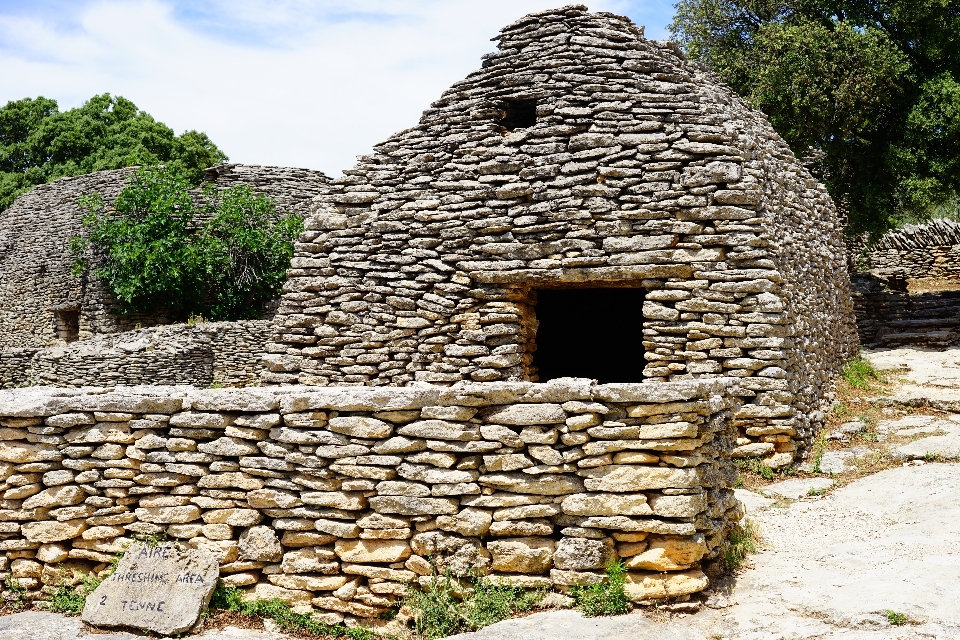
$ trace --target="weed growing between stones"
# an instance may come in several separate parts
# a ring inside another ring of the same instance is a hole
[[[905,614],[899,613],[892,610],[886,610],[885,613],[887,618],[890,625],[895,626],[901,626],[906,624],[908,620]]]
[[[866,390],[870,389],[870,381],[873,380],[883,383],[887,381],[882,375],[870,362],[861,355],[857,355],[844,366],[842,373],[844,380],[853,387]]]
[[[474,574],[471,578],[471,586],[466,588],[447,570],[441,578],[434,569],[430,588],[412,593],[403,604],[413,612],[414,629],[420,637],[432,640],[463,632],[475,631],[510,617],[516,613],[528,611],[544,598],[545,592],[541,590],[533,591],[518,587],[495,583],[487,577]]]
[[[84,608],[87,596],[95,590],[107,576],[99,577],[87,573],[81,580],[79,584],[60,584],[49,599],[48,609],[53,612],[71,615],[79,615]]]
[[[308,614],[295,613],[288,604],[278,599],[265,600],[259,599],[248,601],[243,600],[243,592],[240,588],[224,585],[221,580],[213,592],[208,609],[203,615],[208,616],[220,610],[250,618],[267,619],[274,621],[280,631],[318,636],[337,637],[346,637],[355,640],[373,640],[376,634],[364,627],[347,627],[343,625],[330,625],[314,619]]]
[[[575,598],[576,607],[587,617],[624,614],[630,611],[630,600],[626,594],[624,588],[627,571],[622,561],[617,561],[607,565],[605,578],[596,584],[585,586],[575,586],[571,588],[571,595]]]
[[[26,592],[26,588],[21,585],[19,581],[8,575],[4,583],[6,590],[4,594],[4,608],[14,611],[19,611],[25,608],[25,603],[24,596]]]
[[[743,526],[738,525],[733,528],[728,536],[722,557],[724,566],[728,571],[736,571],[742,566],[748,553],[756,553],[759,540],[759,532],[755,523],[751,519],[745,518]]]

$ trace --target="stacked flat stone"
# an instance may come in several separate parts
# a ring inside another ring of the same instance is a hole
[[[0,388],[13,388],[31,385],[46,385],[62,387],[133,385],[188,385],[207,387],[213,385],[238,387],[259,385],[260,363],[268,337],[272,330],[272,320],[251,320],[247,321],[167,325],[99,336],[57,347],[0,351]]]
[[[857,348],[840,220],[826,190],[803,168],[764,117],[701,68],[684,60],[674,44],[649,41],[629,19],[576,6],[526,16],[500,32],[498,50],[483,57],[483,68],[447,90],[414,127],[390,137],[318,196],[291,265],[263,378],[267,384],[364,385],[449,384],[458,381],[535,380],[536,288],[613,285],[646,289],[646,301],[636,327],[645,337],[644,376],[653,382],[733,375],[753,395],[736,416],[741,456],[761,455],[769,466],[786,467],[822,423],[821,400],[838,368]]]
[[[895,273],[901,278],[956,277],[960,276],[960,223],[945,219],[937,219],[923,225],[906,225],[900,229],[889,232],[879,239],[867,252],[866,266],[872,272],[882,277]]]
[[[960,291],[939,291],[914,294],[890,290],[884,286],[887,281],[870,274],[857,274],[852,277],[852,294],[861,344],[869,348],[905,346],[940,348],[960,344]]]
[[[108,334],[168,323],[170,319],[159,313],[118,315],[116,300],[96,277],[71,275],[73,257],[68,248],[69,239],[82,232],[81,221],[84,212],[78,203],[82,195],[100,193],[109,206],[126,185],[134,169],[127,168],[62,179],[36,187],[16,200],[9,208],[0,213],[0,328],[0,349],[39,348],[64,344],[57,332],[56,311],[79,310],[79,338],[83,340],[97,335]],[[328,179],[323,173],[304,169],[235,165],[217,165],[206,172],[213,185],[222,188],[244,183],[274,199],[281,211],[303,214],[310,199],[323,192]]]
[[[431,561],[460,573],[474,567],[514,586],[568,588],[601,580],[604,567],[619,556],[629,569],[627,591],[637,601],[685,595],[707,587],[704,571],[717,559],[729,526],[743,515],[730,489],[737,473],[728,455],[735,442],[730,420],[736,380],[722,379],[653,384],[594,385],[588,380],[568,379],[552,384],[496,383],[410,388],[297,388],[192,390],[182,387],[136,387],[112,391],[39,388],[0,391],[0,578],[11,577],[35,599],[87,571],[102,572],[133,537],[164,534],[217,555],[223,581],[248,590],[248,597],[279,598],[334,623],[349,616],[373,619],[432,578]]]

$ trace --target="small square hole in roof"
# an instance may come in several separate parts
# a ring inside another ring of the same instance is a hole
[[[510,99],[505,101],[505,106],[503,110],[503,116],[498,123],[508,131],[532,127],[536,122],[536,113],[537,105],[535,100],[529,99]]]

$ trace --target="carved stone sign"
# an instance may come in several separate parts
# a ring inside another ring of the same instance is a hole
[[[206,552],[191,549],[179,543],[168,543],[153,547],[138,543],[128,549],[119,564],[116,571],[88,596],[82,614],[82,621],[95,626],[127,626],[169,635],[186,631],[195,625],[202,610],[207,606],[219,576],[219,565],[216,557]]]

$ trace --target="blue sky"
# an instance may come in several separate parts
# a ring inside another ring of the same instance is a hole
[[[93,95],[106,92],[128,98],[179,133],[189,128],[204,131],[236,162],[315,168],[336,175],[377,142],[417,121],[422,110],[447,87],[478,67],[481,55],[495,48],[490,39],[502,27],[527,13],[564,4],[556,0],[141,0],[0,0],[0,102],[41,95],[58,100],[61,109],[77,106]],[[591,10],[613,11],[646,26],[647,38],[665,39],[675,0],[600,0],[587,3]]]

